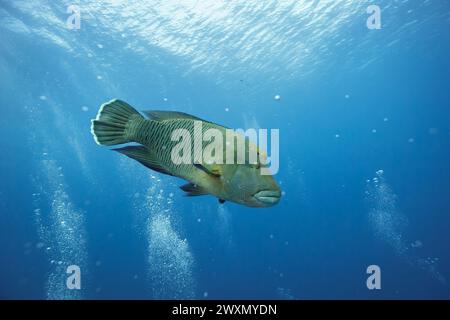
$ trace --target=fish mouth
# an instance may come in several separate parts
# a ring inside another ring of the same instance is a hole
[[[274,205],[279,202],[281,196],[281,192],[277,190],[262,190],[253,195],[254,198],[265,205],[268,206]]]

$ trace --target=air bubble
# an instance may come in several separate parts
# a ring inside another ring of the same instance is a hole
[[[417,240],[413,242],[412,241],[411,246],[413,248],[419,248],[423,246],[422,242],[419,240]]]
[[[428,132],[430,135],[434,135],[438,133],[438,129],[436,128],[429,128]]]

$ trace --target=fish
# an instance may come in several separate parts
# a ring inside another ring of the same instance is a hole
[[[261,175],[260,169],[268,161],[260,161],[266,157],[265,153],[256,147],[245,137],[246,146],[245,161],[237,161],[220,163],[196,161],[191,156],[192,161],[178,163],[173,160],[173,151],[180,142],[173,139],[173,130],[183,130],[195,138],[195,125],[200,124],[202,133],[209,129],[214,129],[225,135],[228,128],[183,112],[151,110],[139,112],[129,104],[119,99],[115,99],[101,105],[96,118],[91,121],[91,132],[96,143],[105,146],[128,144],[122,147],[111,149],[139,162],[146,167],[160,173],[184,179],[188,182],[180,188],[189,196],[211,195],[217,197],[220,203],[228,201],[247,206],[261,208],[276,205],[281,197],[281,191],[272,174]],[[255,163],[248,160],[250,147],[257,148],[258,158]],[[236,147],[234,159],[239,157]],[[204,148],[207,143],[202,139]]]

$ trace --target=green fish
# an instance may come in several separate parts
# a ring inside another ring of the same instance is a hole
[[[281,196],[280,189],[272,175],[261,175],[260,169],[262,165],[260,160],[264,154],[258,150],[259,158],[255,164],[247,160],[242,163],[236,161],[230,164],[226,161],[222,164],[216,163],[197,163],[193,160],[186,163],[175,163],[171,156],[174,149],[179,145],[179,141],[173,141],[172,133],[177,129],[183,129],[196,139],[195,125],[201,123],[201,134],[210,129],[219,130],[225,137],[227,128],[185,113],[168,111],[142,111],[147,118],[143,117],[138,111],[125,102],[116,99],[102,105],[96,117],[92,122],[91,131],[97,144],[109,146],[134,142],[139,144],[112,149],[139,162],[146,167],[161,173],[185,179],[188,183],[180,187],[189,196],[212,195],[217,197],[220,203],[227,201],[233,202],[251,207],[269,207],[278,203]],[[246,148],[245,159],[249,158],[249,148]],[[251,145],[248,138],[244,138],[247,147]],[[202,148],[206,148],[206,142],[203,142]],[[236,148],[234,160],[238,157]]]

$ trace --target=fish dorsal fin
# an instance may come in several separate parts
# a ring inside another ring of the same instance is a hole
[[[145,146],[139,146],[125,146],[127,147],[113,149],[113,150],[123,154],[137,161],[148,168],[168,175],[173,175],[166,170]]]
[[[152,110],[148,110],[146,111],[141,111],[150,119],[156,121],[160,121],[176,119],[189,119],[193,120],[206,121],[197,117],[190,115],[186,113],[173,111],[166,111]]]
[[[186,195],[189,196],[199,196],[208,194],[210,192],[208,192],[204,189],[198,185],[192,183],[188,183],[184,185],[179,188],[181,189],[187,193]]]

